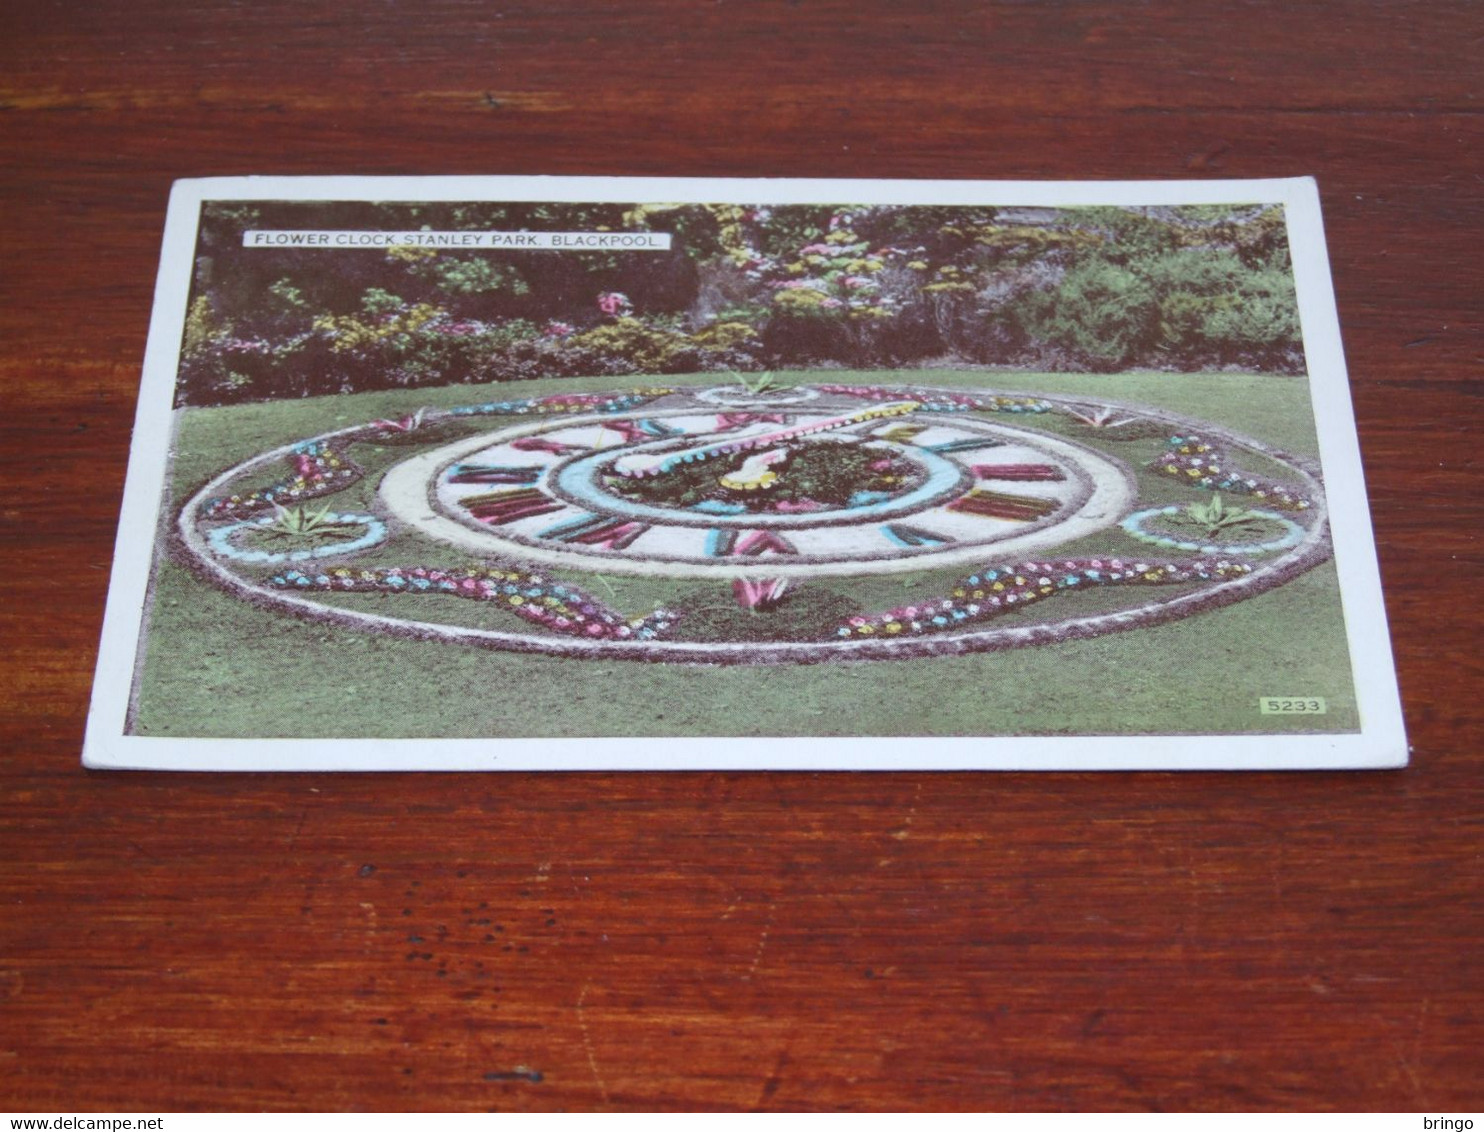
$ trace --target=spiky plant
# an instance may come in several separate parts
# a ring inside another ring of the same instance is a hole
[[[1213,537],[1221,531],[1264,521],[1262,516],[1246,509],[1227,506],[1218,491],[1208,502],[1193,502],[1181,513],[1173,517],[1174,522],[1201,528],[1208,537]]]
[[[262,535],[270,539],[290,539],[299,541],[327,542],[340,540],[354,535],[362,529],[362,523],[342,520],[338,515],[331,514],[329,503],[316,512],[300,504],[290,508],[274,503],[275,517],[273,521],[262,528]]]

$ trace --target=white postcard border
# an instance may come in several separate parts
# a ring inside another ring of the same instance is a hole
[[[1406,765],[1407,748],[1316,187],[1313,179],[1117,182],[709,179],[554,177],[238,177],[179,181],[171,194],[83,756],[90,768],[235,771],[422,770],[1216,770],[1384,768]],[[525,739],[184,739],[127,735],[125,729],[166,482],[173,399],[201,207],[206,200],[310,200],[816,203],[1038,206],[1268,203],[1285,205],[1309,378],[1361,726],[1359,734],[1305,735],[846,738],[754,739],[731,737]]]

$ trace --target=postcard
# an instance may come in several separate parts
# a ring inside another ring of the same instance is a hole
[[[170,204],[85,751],[87,767],[190,770],[579,769],[1290,769],[1400,767],[1408,758],[1315,185],[1312,180],[1119,183],[488,178],[233,178],[178,182]]]

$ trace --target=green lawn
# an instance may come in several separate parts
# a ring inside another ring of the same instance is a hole
[[[294,736],[869,735],[1217,733],[1304,730],[1307,720],[1257,714],[1257,699],[1265,695],[1325,696],[1325,730],[1355,729],[1357,722],[1334,569],[1327,564],[1267,594],[1183,621],[1081,642],[948,658],[756,668],[571,660],[401,639],[341,629],[255,608],[204,583],[174,562],[161,561],[138,693],[135,732],[160,736]],[[1074,394],[1145,404],[1202,418],[1301,455],[1316,451],[1307,386],[1301,379],[1235,374],[1058,375],[931,370],[858,374],[835,370],[798,375],[811,382],[912,384]],[[425,406],[444,407],[563,391],[717,382],[715,374],[688,378],[604,378],[398,391],[183,411],[179,416],[173,477],[177,501],[228,465],[285,442]],[[339,595],[337,602],[433,620],[499,625],[499,612],[454,599]],[[572,579],[627,613],[643,612],[674,594],[679,583],[573,575]],[[925,574],[851,581],[849,595],[869,609],[940,591],[949,574]],[[342,498],[352,507],[371,497],[380,469],[414,450],[356,453],[371,474]],[[1102,597],[1088,594],[1050,600],[1032,612],[1052,619],[1065,615],[1059,603]],[[407,542],[378,548],[374,560],[407,562]],[[1147,497],[1159,489],[1152,477],[1140,477]]]

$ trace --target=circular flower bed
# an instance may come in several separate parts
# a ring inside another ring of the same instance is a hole
[[[1209,535],[1203,542],[1189,530],[1182,530],[1178,520],[1186,514],[1185,508],[1170,506],[1142,510],[1129,515],[1121,524],[1123,530],[1135,539],[1163,548],[1211,554],[1225,554],[1245,556],[1264,554],[1296,547],[1304,535],[1304,528],[1289,518],[1268,510],[1251,510],[1245,513],[1261,525],[1260,530],[1273,533],[1278,536],[1250,542],[1240,542],[1235,540],[1251,537],[1250,532],[1234,532],[1231,541],[1218,541]]]
[[[220,556],[242,562],[272,564],[330,558],[357,553],[381,542],[387,537],[387,528],[380,519],[367,514],[327,513],[320,519],[327,527],[362,527],[362,533],[355,538],[319,542],[315,545],[301,545],[282,550],[270,550],[250,542],[270,535],[281,520],[275,515],[242,521],[213,529],[207,534],[207,541],[212,550]],[[285,541],[291,540],[293,536],[284,535]]]

